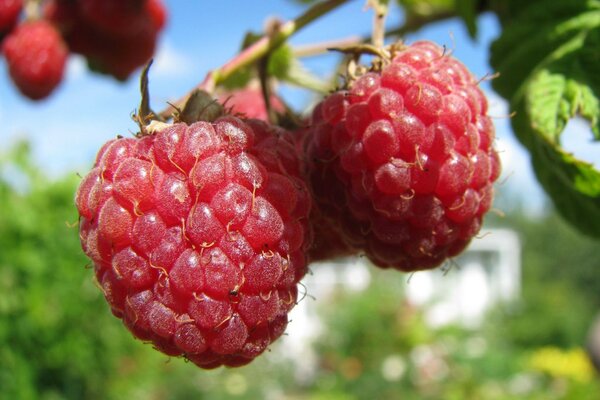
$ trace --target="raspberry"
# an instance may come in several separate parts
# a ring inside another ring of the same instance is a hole
[[[86,57],[89,65],[92,70],[100,73],[108,74],[122,81],[126,80],[134,71],[148,62],[152,57],[156,49],[157,37],[157,31],[151,30],[144,30],[133,36],[120,39],[106,38],[99,40],[93,33],[86,36],[87,31],[83,30],[79,33],[85,35],[80,37],[80,45],[76,46],[77,49],[81,49],[80,53]]]
[[[3,50],[8,66],[11,78],[22,94],[34,100],[38,100],[48,96],[62,80],[68,54],[68,50],[57,30],[48,22],[41,20],[32,22],[26,22],[20,25],[7,36],[3,44]]]
[[[0,0],[0,44],[2,35],[12,30],[17,23],[20,14],[23,6],[23,0]]]
[[[328,210],[319,203],[313,205],[310,216],[310,222],[313,234],[312,245],[309,249],[309,258],[311,262],[325,261],[344,256],[348,256],[356,253],[358,249],[354,248],[346,242],[332,221],[331,216],[334,215],[338,216],[337,222],[341,221],[342,216],[339,210]],[[312,130],[305,128],[299,128],[291,137],[295,146],[295,151],[303,158],[302,168],[302,174],[307,185],[312,188],[313,196],[318,198],[318,194],[328,190],[331,186],[319,186],[326,180],[320,180],[313,185],[310,183],[311,175],[310,164],[304,156],[312,138],[311,136]],[[315,207],[319,205],[322,207]]]
[[[327,217],[330,225],[350,247],[361,248],[376,265],[408,271],[437,267],[446,259],[460,253],[479,230],[483,216],[490,208],[493,195],[492,185],[500,173],[499,157],[492,146],[494,129],[487,113],[487,102],[475,79],[462,64],[432,42],[420,41],[408,46],[391,48],[395,56],[378,70],[366,72],[352,83],[349,89],[336,92],[324,99],[314,110],[307,152],[311,161],[310,172],[311,186],[321,214]]]
[[[171,356],[183,356],[203,368],[244,365],[250,362],[282,334],[287,324],[287,314],[296,303],[298,282],[306,272],[305,250],[310,244],[308,219],[311,203],[307,187],[300,178],[300,166],[288,134],[259,120],[243,120],[226,115],[213,122],[175,123],[147,136],[111,140],[99,151],[94,168],[82,181],[75,198],[80,217],[80,236],[83,249],[93,262],[97,279],[115,316],[119,317],[137,338],[151,342],[157,349]]]
[[[164,26],[165,18],[164,8],[159,0],[79,0],[79,6],[82,19],[92,24],[97,30],[105,33],[110,36],[112,35],[120,37],[135,35],[147,28],[149,24],[158,31]]]
[[[263,95],[261,89],[257,87],[247,87],[237,90],[224,92],[218,97],[219,101],[229,108],[231,113],[240,115],[246,118],[253,118],[267,121],[269,117],[267,111]],[[277,113],[285,113],[285,107],[281,100],[275,95],[270,95],[271,108]]]
[[[60,28],[71,51],[83,55],[87,60],[90,68],[94,71],[111,75],[120,80],[125,80],[137,69],[149,61],[155,51],[158,35],[165,25],[166,17],[166,11],[163,4],[160,0],[131,1],[96,1],[72,2],[61,0],[52,0],[46,3],[44,10],[44,16]],[[98,10],[97,14],[88,10]]]

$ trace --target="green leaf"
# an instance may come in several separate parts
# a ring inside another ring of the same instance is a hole
[[[517,112],[512,124],[516,135],[531,153],[533,166],[538,179],[561,213],[569,222],[586,234],[600,238],[600,172],[590,164],[576,158],[561,147],[561,136],[569,120],[578,116],[588,120],[594,140],[600,140],[600,40],[600,1],[573,0],[568,2],[556,0],[542,2],[538,0],[526,5],[521,12],[504,20],[504,29],[502,35],[492,46],[491,63],[501,76],[493,81],[494,88],[510,102],[511,108]]]
[[[491,45],[491,64],[500,73],[500,77],[493,81],[493,85],[497,92],[509,100],[516,95],[520,95],[519,90],[534,71],[542,65],[552,62],[561,57],[563,52],[557,50],[583,33],[596,29],[600,24],[600,2],[593,2],[582,0],[572,0],[568,2],[561,0],[554,0],[546,2],[536,1],[517,16],[506,21],[501,37]]]
[[[551,141],[532,127],[524,102],[517,106],[517,115],[512,119],[513,129],[536,139],[529,148],[535,173],[540,183],[552,199],[557,209],[563,217],[582,232],[600,239],[600,172],[594,169],[592,165],[576,158]]]
[[[253,69],[253,65],[245,68],[241,68],[237,70],[226,79],[220,82],[219,85],[229,90],[233,90],[246,87],[255,76],[256,74]]]
[[[178,116],[178,120],[187,124],[191,124],[198,121],[205,121],[212,122],[224,114],[224,109],[222,105],[209,94],[205,91],[197,89],[191,93],[182,110]]]
[[[469,34],[471,38],[475,38],[477,34],[477,23],[476,19],[477,15],[477,10],[478,0],[455,0],[455,8],[457,13],[463,20],[467,28]]]
[[[287,44],[284,44],[271,53],[267,67],[267,71],[268,75],[276,78],[282,81],[322,93],[327,93],[330,88],[330,85],[308,71],[294,55],[292,47]]]
[[[453,8],[453,4],[455,0],[398,0],[399,5],[403,8],[404,12],[408,15],[416,15],[422,17],[427,17],[439,13],[443,11],[451,11]]]
[[[533,75],[524,94],[529,115],[533,126],[538,132],[557,144],[560,144],[560,136],[569,120],[576,116],[580,116],[588,120],[596,140],[600,139],[600,128],[599,124],[600,110],[600,103],[597,96],[600,92],[600,87],[594,87],[588,78],[587,74],[577,60],[572,60],[567,56],[559,63],[554,64],[542,69]]]

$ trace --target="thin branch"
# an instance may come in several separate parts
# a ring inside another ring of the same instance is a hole
[[[342,48],[363,43],[364,39],[360,36],[350,36],[350,37],[333,40],[325,41],[317,43],[312,44],[295,46],[293,50],[294,57],[301,58],[316,56],[329,52],[329,49],[334,48]]]
[[[294,34],[307,25],[315,20],[347,2],[349,0],[328,0],[316,4],[307,10],[304,14],[293,20],[283,23],[279,29],[271,35],[267,34],[245,49],[224,65],[208,73],[205,78],[195,89],[202,89],[211,93],[217,85],[228,78],[237,71],[257,61],[279,46]],[[183,106],[188,97],[191,92],[173,103],[159,114],[162,118],[169,118],[174,108]]]
[[[368,4],[373,8],[374,13],[372,33],[372,44],[376,47],[383,48],[384,44],[385,34],[385,22],[388,11],[388,6],[386,1],[378,0],[368,0]]]

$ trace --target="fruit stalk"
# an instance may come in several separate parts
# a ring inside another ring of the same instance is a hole
[[[384,46],[385,30],[385,22],[388,10],[387,1],[375,0],[369,0],[369,4],[373,9],[374,13],[372,35],[372,44],[376,47],[380,48]]]
[[[351,36],[334,40],[330,40],[306,45],[294,46],[293,51],[296,58],[303,58],[317,56],[331,51],[332,48],[341,48],[358,45],[364,42],[364,40],[361,36],[355,35],[356,36]]]

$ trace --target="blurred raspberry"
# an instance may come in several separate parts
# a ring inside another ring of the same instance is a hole
[[[7,62],[10,76],[13,81],[22,94],[34,100],[42,99],[50,95],[62,80],[68,54],[68,50],[59,33],[54,26],[43,20],[27,22],[20,25],[5,38],[2,48]]]
[[[97,72],[111,75],[120,80],[125,80],[137,69],[149,61],[155,52],[158,37],[165,25],[167,16],[165,7],[160,0],[99,1],[95,0],[76,2],[61,0],[50,0],[45,5],[44,16],[60,28],[71,51],[85,56],[91,69]]]
[[[149,23],[156,30],[161,29],[164,24],[164,17],[156,27],[152,12],[160,9],[164,10],[164,8],[158,0],[79,0],[79,6],[81,18],[93,26],[93,28],[104,33],[109,36],[123,37],[128,36],[135,35],[146,29]]]
[[[0,0],[0,45],[2,42],[2,37],[13,29],[16,25],[19,17],[22,10],[23,4],[23,0]]]

